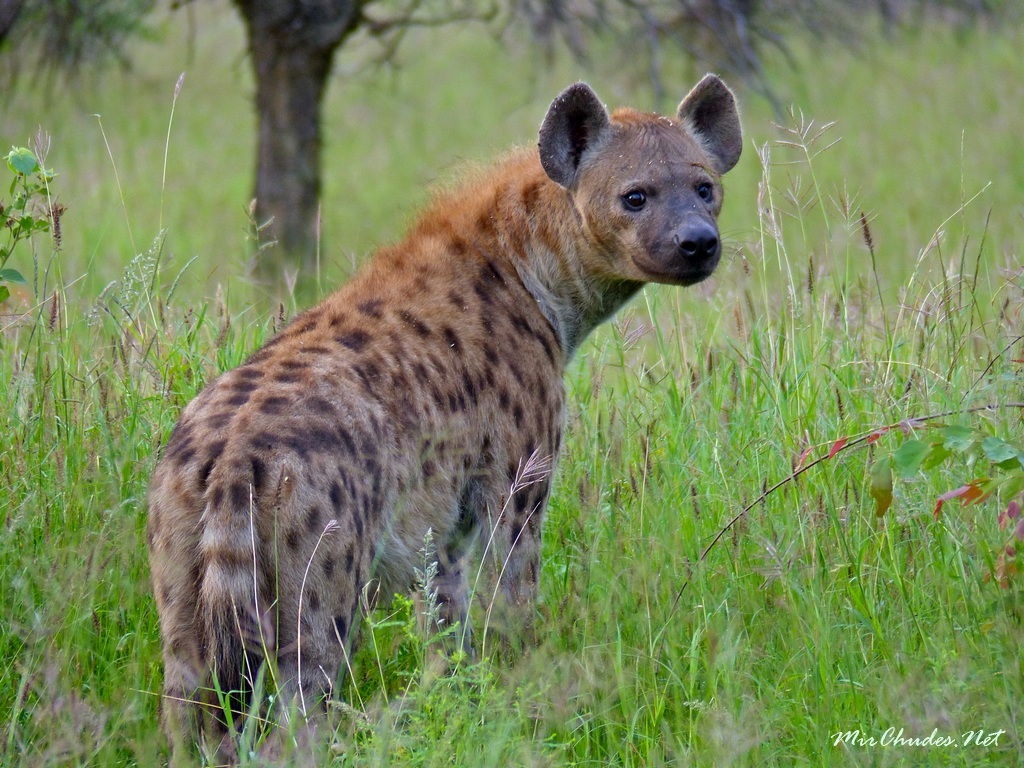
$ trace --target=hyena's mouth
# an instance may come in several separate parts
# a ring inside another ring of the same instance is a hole
[[[720,261],[721,247],[717,242],[698,253],[687,253],[680,245],[660,258],[639,260],[637,266],[647,275],[649,281],[684,286],[692,285],[704,280],[713,274]]]

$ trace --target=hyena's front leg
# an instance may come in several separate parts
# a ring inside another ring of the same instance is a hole
[[[504,502],[500,513],[492,517],[492,526],[485,556],[494,576],[486,604],[487,612],[486,629],[497,632],[504,650],[511,651],[533,641],[534,616],[539,584],[541,533],[541,526],[548,498],[549,482],[547,474],[524,478],[521,473],[505,491]]]
[[[470,568],[468,552],[463,543],[459,542],[441,548],[437,554],[437,572],[431,581],[430,588],[435,591],[438,612],[437,623],[441,630],[454,629],[454,633],[449,639],[450,648],[472,654],[472,633],[469,621],[470,587],[467,574]]]

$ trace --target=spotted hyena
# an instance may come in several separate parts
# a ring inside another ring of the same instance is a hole
[[[165,660],[164,719],[176,757],[190,753],[204,728],[211,747],[225,734],[222,724],[202,711],[215,701],[210,690],[243,690],[262,658],[273,658],[277,685],[304,706],[331,691],[344,667],[361,598],[368,586],[383,596],[410,589],[428,531],[436,545],[437,573],[433,580],[443,622],[466,624],[469,599],[466,558],[481,539],[506,610],[529,606],[537,592],[541,525],[549,491],[549,469],[562,439],[564,367],[587,335],[648,282],[690,285],[710,276],[722,253],[716,223],[723,197],[720,176],[736,164],[743,144],[734,97],[721,80],[709,74],[693,88],[672,118],[623,108],[609,114],[588,85],[575,83],[555,98],[539,130],[539,149],[515,150],[487,172],[438,197],[399,244],[380,250],[349,284],[297,318],[239,367],[219,376],[186,407],[155,471],[149,497],[148,543]]]

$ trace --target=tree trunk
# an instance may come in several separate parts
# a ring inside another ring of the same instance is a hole
[[[319,206],[321,187],[321,105],[336,48],[360,24],[362,0],[323,0],[299,3],[293,0],[234,0],[247,26],[249,52],[255,77],[258,124],[257,164],[255,178],[256,221],[267,225],[260,233],[261,249],[257,252],[256,273],[260,279],[279,284],[285,273],[297,274],[300,283],[309,285],[315,277]]]
[[[24,0],[0,0],[0,42],[1,44],[16,20],[24,4]]]

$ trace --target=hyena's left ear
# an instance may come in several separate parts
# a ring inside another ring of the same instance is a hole
[[[742,134],[736,102],[731,91],[720,78],[709,73],[695,86],[679,105],[678,117],[688,132],[694,136],[712,160],[718,173],[722,174],[734,167],[740,156],[742,148]]]
[[[574,182],[583,156],[604,142],[610,131],[610,122],[608,112],[596,94],[586,83],[578,82],[565,89],[552,103],[540,128],[539,137],[539,152],[542,165],[548,176],[563,187],[570,187]]]

